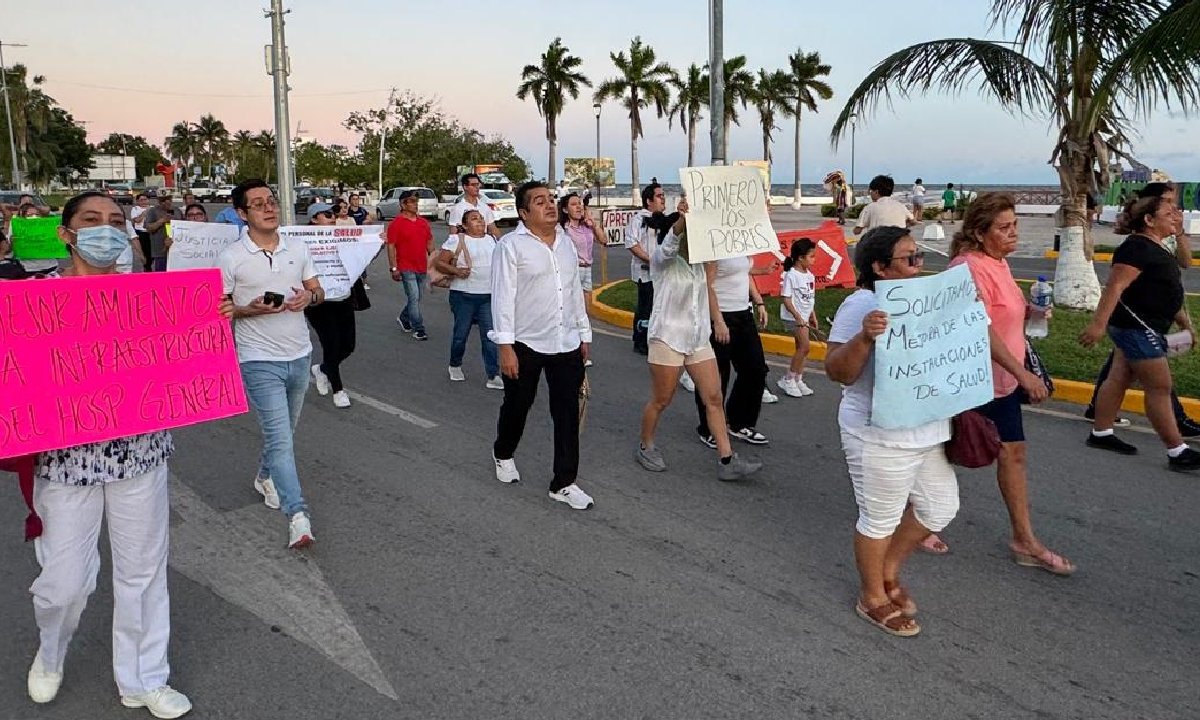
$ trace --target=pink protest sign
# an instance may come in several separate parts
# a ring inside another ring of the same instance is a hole
[[[217,311],[223,288],[218,269],[0,282],[0,457],[4,458],[199,423],[246,412],[247,406],[230,325]]]

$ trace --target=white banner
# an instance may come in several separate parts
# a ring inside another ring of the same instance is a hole
[[[328,300],[340,300],[348,297],[352,285],[383,246],[382,233],[385,225],[343,226],[324,226],[306,225],[279,228],[280,237],[289,241],[295,239],[305,242],[313,259],[323,289]]]
[[[606,245],[611,246],[624,245],[624,231],[633,216],[637,214],[639,210],[606,210],[601,211],[601,223],[606,239]]]
[[[725,258],[747,256],[770,252],[782,258],[777,237],[771,225],[767,207],[769,199],[759,169],[747,166],[709,166],[680,168],[680,182],[689,204],[687,219],[687,237],[688,259],[692,264]]]
[[[240,230],[237,226],[229,224],[175,220],[170,223],[172,241],[167,260],[167,270],[196,269],[217,267],[217,257],[225,247],[237,241],[240,236]]]

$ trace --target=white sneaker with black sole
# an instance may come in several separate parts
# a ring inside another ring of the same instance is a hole
[[[730,428],[728,432],[730,436],[751,444],[758,445],[768,444],[769,440],[762,434],[758,432],[753,428],[743,428],[736,430]]]
[[[254,488],[263,498],[264,506],[277,511],[280,507],[280,501],[277,491],[271,478],[266,478],[256,477],[253,484]]]
[[[572,509],[579,510],[585,510],[590,508],[594,505],[593,498],[584,492],[578,485],[574,483],[565,487],[558,491],[550,491],[548,494],[551,499],[568,504]]]
[[[493,456],[496,478],[501,482],[507,484],[515,483],[520,481],[520,476],[514,459],[498,459]]]

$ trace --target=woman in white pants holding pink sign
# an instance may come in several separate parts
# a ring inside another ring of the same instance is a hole
[[[35,540],[35,553],[42,570],[30,589],[41,640],[28,674],[28,692],[33,702],[46,703],[54,699],[62,683],[65,655],[89,596],[95,590],[100,561],[98,543],[102,521],[107,521],[113,564],[113,670],[123,706],[135,708],[145,707],[158,718],[177,718],[192,709],[188,698],[168,686],[169,605],[167,578],[169,507],[167,463],[174,449],[170,433],[160,431],[43,452],[37,458],[33,503],[44,524],[44,533]],[[59,236],[70,249],[71,265],[64,275],[91,276],[115,273],[117,260],[130,243],[122,209],[107,195],[92,191],[72,198],[64,207]],[[232,307],[222,306],[222,313],[231,315]]]

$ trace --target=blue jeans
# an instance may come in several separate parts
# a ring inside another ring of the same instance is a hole
[[[310,355],[291,361],[250,361],[241,363],[240,367],[249,404],[257,414],[263,437],[263,446],[258,477],[272,479],[279,496],[281,510],[288,517],[309,509],[302,495],[294,453],[293,434],[300,415],[310,376]]]
[[[487,333],[492,330],[491,299],[490,294],[478,294],[452,290],[449,294],[449,303],[454,319],[449,365],[456,368],[461,366],[472,324],[478,325],[486,374],[489,379],[499,375],[498,352],[496,345],[487,337]]]
[[[420,273],[413,271],[402,271],[401,279],[407,300],[406,305],[398,318],[404,323],[411,326],[414,332],[424,333],[425,329],[421,312],[420,303],[423,287],[426,281],[426,273]]]

